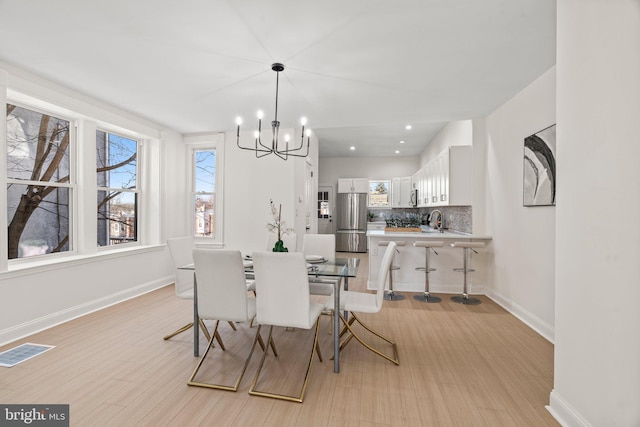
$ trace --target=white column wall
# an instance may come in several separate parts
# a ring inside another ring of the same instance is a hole
[[[487,295],[502,305],[550,341],[554,340],[555,220],[556,207],[523,207],[523,155],[524,138],[555,123],[555,68],[552,68],[484,120],[477,120],[478,128],[474,142],[474,154],[485,152],[484,166],[474,162],[474,169],[484,168],[486,175],[484,190],[484,200],[479,206],[474,204],[474,221],[477,219],[476,209],[481,210],[484,203],[484,233],[493,236],[492,248],[486,261],[490,267],[487,273]],[[559,169],[563,167],[563,161],[559,159]],[[474,222],[474,232],[478,225]],[[474,161],[480,160],[474,155]],[[484,134],[479,133],[484,128]]]
[[[294,228],[296,224],[295,210],[297,205],[295,198],[295,180],[304,178],[296,175],[296,162],[304,162],[303,158],[291,158],[285,161],[272,154],[258,159],[253,152],[239,149],[236,144],[236,132],[225,133],[225,157],[224,244],[225,248],[237,249],[245,253],[250,253],[256,250],[265,250],[268,231],[267,223],[272,222],[269,200],[273,200],[276,205],[282,204],[282,216],[288,227]],[[241,132],[241,144],[248,146],[253,143],[252,132]],[[281,133],[293,133],[292,131],[283,129]]]
[[[600,1],[596,0],[558,0],[557,94],[558,186],[556,257],[556,315],[555,380],[549,409],[565,426],[640,426],[640,308],[640,281],[639,277],[640,243],[640,142],[640,2],[633,0]]]

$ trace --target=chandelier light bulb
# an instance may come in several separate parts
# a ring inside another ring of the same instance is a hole
[[[306,117],[302,117],[300,120],[301,125],[304,126],[306,125],[307,121]]]
[[[289,134],[285,134],[284,139],[286,143],[288,143],[290,139],[290,135]]]
[[[260,121],[264,116],[264,114],[262,110],[258,110],[257,115],[257,117]]]
[[[239,127],[242,123],[242,118],[238,116],[236,119],[236,123]]]
[[[259,133],[256,129],[256,131],[254,131],[254,136],[257,140],[259,136]]]
[[[311,134],[311,131],[312,130],[308,129],[306,131],[306,135],[308,138]]]

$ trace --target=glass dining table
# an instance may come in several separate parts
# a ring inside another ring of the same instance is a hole
[[[360,261],[359,258],[335,258],[312,263],[308,269],[310,279],[316,278],[333,279],[334,287],[333,297],[334,299],[334,307],[340,307],[340,284],[343,284],[344,290],[348,290],[348,280],[357,276]],[[195,268],[193,264],[189,264],[178,268],[186,270],[194,270],[194,357],[199,356],[199,329],[197,297],[197,281],[195,275]],[[340,369],[339,362],[340,356],[339,352],[340,338],[340,318],[338,310],[334,310],[333,317],[334,359],[334,372],[339,373]],[[252,274],[251,265],[247,263],[246,268],[247,274]],[[345,320],[348,315],[345,313]]]

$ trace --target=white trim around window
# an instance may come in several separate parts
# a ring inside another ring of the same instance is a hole
[[[186,209],[190,232],[194,233],[195,228],[193,210],[193,195],[195,194],[194,181],[194,159],[195,151],[200,150],[214,149],[216,153],[215,182],[214,227],[214,237],[197,237],[196,242],[201,244],[218,246],[222,247],[224,243],[224,219],[223,215],[224,197],[224,133],[217,133],[215,134],[185,136],[184,141],[186,145],[187,153],[187,168],[189,191],[189,200],[185,209]]]

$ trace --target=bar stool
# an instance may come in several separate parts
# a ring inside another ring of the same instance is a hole
[[[477,253],[476,248],[483,248],[485,244],[482,242],[455,242],[449,245],[454,248],[463,248],[463,268],[454,268],[453,270],[457,272],[463,272],[464,276],[463,294],[460,296],[455,296],[451,297],[451,300],[457,303],[472,305],[476,305],[482,302],[478,299],[469,297],[468,292],[468,273],[475,271],[475,270],[471,268],[471,255],[470,251]]]
[[[389,271],[389,290],[385,291],[384,298],[386,300],[394,301],[406,299],[403,294],[399,294],[394,291],[393,284],[393,271],[401,268],[396,265],[392,265]],[[377,246],[388,246],[391,241],[380,241]],[[404,241],[395,241],[397,247],[405,246],[406,242]],[[396,247],[396,252],[400,254],[400,252]],[[395,260],[395,256],[394,254],[393,260]]]
[[[430,294],[429,287],[430,280],[429,277],[429,273],[437,270],[430,267],[430,252],[433,251],[437,256],[437,253],[434,248],[443,246],[445,244],[441,241],[417,241],[413,243],[413,247],[421,247],[425,248],[425,267],[418,267],[414,269],[417,271],[425,271],[425,289],[423,295],[414,295],[413,298],[419,301],[429,303],[437,303],[441,301],[441,298]]]

